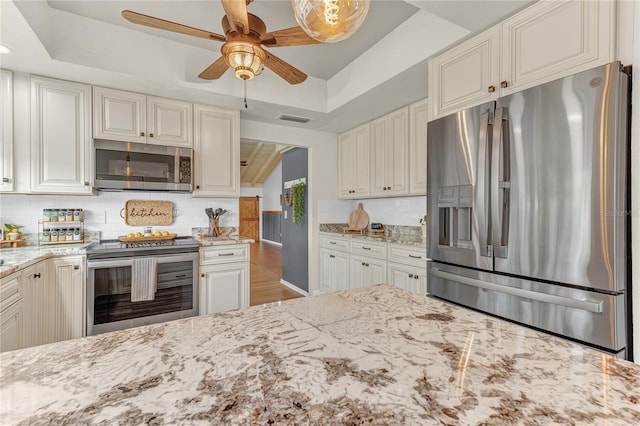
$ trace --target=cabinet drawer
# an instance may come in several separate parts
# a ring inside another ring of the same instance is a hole
[[[422,268],[426,268],[427,257],[426,254],[426,247],[415,247],[393,244],[389,244],[388,251],[389,249],[389,256],[388,258],[389,262],[395,262],[418,267]]]
[[[351,242],[351,253],[369,257],[372,257],[386,260],[387,254],[387,244],[385,243],[375,242],[357,238],[353,238]]]
[[[14,303],[22,298],[22,284],[20,279],[19,281],[19,273],[15,273],[0,280],[0,307],[4,308]]]
[[[332,236],[320,235],[320,247],[336,250],[345,251],[349,251],[349,239],[344,237],[336,236]]]
[[[217,247],[213,247],[201,248],[200,253],[200,265],[205,265],[234,262],[245,262],[249,260],[249,244],[239,244],[237,245],[228,245]]]

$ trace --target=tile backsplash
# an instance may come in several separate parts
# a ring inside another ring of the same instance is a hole
[[[100,192],[95,197],[4,194],[0,195],[0,223],[10,223],[23,225],[22,231],[28,233],[39,233],[38,221],[42,218],[44,208],[82,208],[84,215],[84,230],[90,232],[94,231],[100,232],[103,239],[112,239],[130,232],[142,231],[142,227],[134,227],[126,224],[120,214],[127,200],[161,200],[172,201],[176,210],[176,215],[172,224],[167,226],[158,226],[157,228],[181,235],[190,235],[193,227],[208,227],[208,219],[204,211],[205,207],[221,208],[229,211],[220,218],[220,226],[239,226],[238,200],[223,198],[194,198],[189,194],[185,193],[125,192]]]
[[[419,196],[415,197],[404,197],[377,199],[349,200],[323,199],[318,201],[318,223],[347,223],[350,213],[356,209],[358,202],[363,203],[363,209],[367,212],[372,223],[376,222],[391,225],[416,226],[420,226],[419,220],[426,212],[426,196]]]

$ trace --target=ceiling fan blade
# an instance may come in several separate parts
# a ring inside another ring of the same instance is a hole
[[[221,0],[222,5],[232,28],[239,33],[249,34],[250,27],[249,25],[247,11],[247,5],[246,0]]]
[[[313,44],[317,44],[320,42],[307,35],[301,27],[297,26],[268,33],[262,37],[261,43],[268,47],[295,46]]]
[[[224,56],[221,56],[202,72],[200,73],[198,77],[203,79],[212,80],[220,78],[225,72],[229,67],[225,60]]]
[[[173,22],[127,10],[122,11],[122,16],[129,21],[133,23],[150,27],[203,38],[222,42],[227,41],[225,37],[219,34]]]
[[[307,75],[301,71],[269,52],[265,51],[266,57],[264,65],[270,69],[282,78],[291,84],[297,84],[307,80]]]

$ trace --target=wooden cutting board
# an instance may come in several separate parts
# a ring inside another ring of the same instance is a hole
[[[363,229],[367,227],[369,223],[369,216],[365,210],[364,212],[362,203],[358,203],[357,209],[350,214],[348,224],[349,228],[356,229]]]

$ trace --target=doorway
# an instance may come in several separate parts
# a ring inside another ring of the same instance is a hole
[[[282,198],[284,182],[282,178],[282,156],[295,147],[259,141],[241,140],[241,196],[239,200],[239,235],[253,239],[255,243],[251,244],[250,281],[250,302],[252,306],[300,297],[303,295],[283,283],[283,248],[280,237],[280,227],[285,207]],[[304,246],[305,254],[308,248]]]

